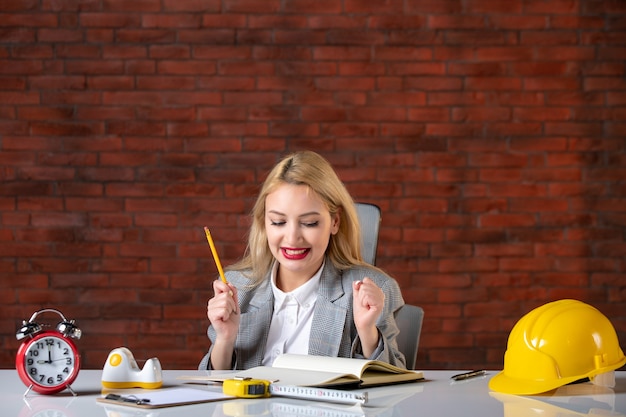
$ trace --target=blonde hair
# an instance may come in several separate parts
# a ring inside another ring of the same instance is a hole
[[[311,151],[300,151],[283,158],[270,172],[263,185],[251,213],[252,223],[249,233],[247,247],[243,258],[237,263],[227,269],[243,271],[256,283],[260,283],[269,271],[273,263],[274,259],[267,242],[267,236],[265,226],[265,203],[267,195],[283,184],[304,185],[320,197],[332,216],[339,213],[340,219],[338,232],[330,237],[329,245],[326,252],[330,260],[338,270],[344,270],[356,265],[363,265],[360,249],[360,227],[354,201],[328,161],[318,154]]]

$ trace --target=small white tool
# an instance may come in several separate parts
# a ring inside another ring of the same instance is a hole
[[[110,352],[104,366],[101,381],[103,387],[110,389],[141,388],[153,389],[161,387],[163,382],[161,364],[157,358],[148,359],[145,363],[143,369],[139,369],[132,353],[127,347],[119,347]]]

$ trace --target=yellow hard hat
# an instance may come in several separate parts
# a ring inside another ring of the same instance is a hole
[[[596,375],[612,371],[626,364],[626,358],[620,347],[615,329],[606,316],[592,306],[576,300],[567,299],[548,303],[533,310],[520,319],[515,325],[510,334],[504,359],[504,369],[490,380],[489,387],[494,391],[511,394],[528,395],[543,393],[584,378],[592,379]]]

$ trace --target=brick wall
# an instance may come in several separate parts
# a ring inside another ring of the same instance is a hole
[[[384,211],[377,263],[398,279],[407,302],[423,306],[426,314],[417,366],[421,368],[501,368],[508,333],[516,320],[535,306],[568,296],[594,304],[612,320],[626,348],[626,2],[605,0],[280,0],[5,0],[0,3],[0,341],[0,367],[13,368],[17,325],[43,306],[55,307],[77,320],[85,335],[80,342],[86,368],[101,368],[109,350],[125,344],[141,359],[157,355],[165,368],[194,368],[207,348],[205,306],[216,271],[201,226],[210,226],[225,265],[242,254],[248,211],[267,170],[287,151],[314,148],[332,161],[356,200],[377,203]]]

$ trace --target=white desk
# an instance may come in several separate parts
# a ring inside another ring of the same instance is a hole
[[[26,388],[19,379],[15,370],[0,370],[0,408],[2,417],[224,417],[347,417],[370,416],[399,417],[432,416],[442,417],[449,416],[503,416],[507,417],[552,416],[568,417],[593,416],[626,416],[626,371],[618,372],[614,389],[601,388],[589,383],[568,386],[543,396],[524,397],[500,394],[489,391],[488,380],[495,372],[490,371],[487,376],[472,379],[462,382],[451,382],[450,376],[459,372],[447,371],[425,371],[426,380],[422,382],[368,389],[369,406],[342,405],[276,397],[264,399],[241,399],[149,410],[142,410],[129,407],[103,405],[95,400],[101,395],[100,370],[82,370],[71,388],[79,395],[73,396],[68,391],[52,396],[44,396],[31,392],[24,398]],[[164,387],[184,384],[177,376],[199,374],[198,371],[164,371]],[[220,388],[192,385],[200,389],[216,389]]]

